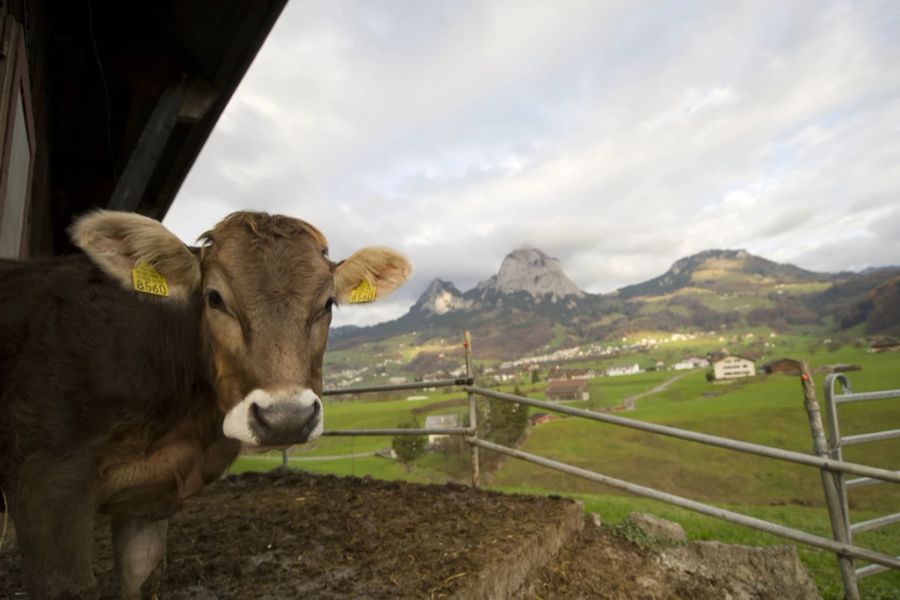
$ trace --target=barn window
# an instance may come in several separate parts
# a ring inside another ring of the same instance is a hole
[[[0,154],[0,229],[0,258],[19,258],[25,255],[30,198],[32,167],[34,159],[34,133],[28,72],[28,64],[21,26],[10,15],[1,20],[0,43]]]

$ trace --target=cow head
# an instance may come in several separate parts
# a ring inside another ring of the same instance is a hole
[[[184,304],[200,299],[203,303],[200,328],[212,370],[218,403],[224,415],[223,434],[253,447],[278,446],[307,442],[320,435],[323,427],[322,403],[322,365],[333,306],[357,297],[382,298],[407,280],[412,269],[405,258],[388,248],[363,248],[344,261],[334,262],[328,258],[326,238],[313,226],[295,218],[242,211],[231,215],[202,236],[200,250],[188,248],[158,222],[136,214],[101,211],[80,218],[71,229],[73,239],[100,268],[134,293],[149,292],[148,300]]]

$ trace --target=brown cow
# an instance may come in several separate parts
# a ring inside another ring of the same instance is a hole
[[[71,229],[72,239],[87,254],[39,262],[0,261],[0,479],[16,528],[27,588],[33,598],[79,597],[96,595],[92,566],[93,519],[98,510],[110,514],[117,575],[124,597],[134,597],[165,555],[166,521],[188,497],[221,475],[238,454],[242,444],[259,448],[307,442],[322,433],[322,365],[333,304],[385,295],[403,283],[411,271],[405,258],[386,248],[367,248],[338,263],[328,260],[326,239],[316,228],[298,219],[245,212],[232,214],[203,236],[201,248],[188,248],[158,222],[132,213],[97,212],[79,219]]]

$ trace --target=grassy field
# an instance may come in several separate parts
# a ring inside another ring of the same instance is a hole
[[[743,512],[827,536],[829,532],[819,473],[814,469],[575,418],[562,417],[532,428],[522,446],[523,450],[698,500],[736,507]],[[589,381],[592,401],[573,405],[594,408],[618,405],[624,398],[645,392],[676,375],[684,375],[664,391],[637,400],[637,409],[621,416],[808,453],[811,441],[798,378],[781,376],[759,377],[726,384],[706,382],[704,369],[690,372],[663,371]],[[693,538],[752,544],[777,543],[777,538],[650,501],[619,495],[600,485],[518,461],[505,461],[491,477],[492,486],[505,490],[575,495],[585,501],[588,510],[599,512],[605,520],[615,522],[633,510],[645,510],[682,523]],[[359,454],[389,447],[391,438],[328,437],[292,451],[293,466],[315,472],[428,482],[447,481],[451,473],[462,478],[464,459],[430,453],[407,468],[387,459],[370,456],[333,460],[303,460],[312,457]],[[813,338],[797,336],[768,337],[765,331],[757,333],[775,343],[774,355],[807,358],[812,368],[840,362],[860,364],[863,370],[849,374],[855,391],[900,388],[900,355],[870,353],[848,344],[829,351]],[[432,405],[453,398],[464,398],[463,392],[428,392],[426,400],[348,401],[326,403],[326,429],[396,427],[417,412],[422,423],[426,414],[464,413],[464,403],[450,408]],[[840,412],[842,433],[846,434],[900,428],[900,401],[843,405]],[[853,522],[899,510],[900,486],[884,485],[856,490],[850,495]],[[841,586],[832,554],[800,547],[801,558],[815,576],[825,597],[836,597]],[[846,448],[845,459],[896,470],[900,439]],[[872,577],[862,582],[863,597],[900,597],[900,573]],[[896,554],[900,552],[900,526],[859,535],[860,544]],[[241,457],[234,470],[265,469],[280,465],[281,455]],[[714,343],[709,340],[686,340],[651,355],[676,355]],[[542,398],[543,383],[522,386],[533,397]],[[824,406],[823,375],[815,375],[818,397]]]

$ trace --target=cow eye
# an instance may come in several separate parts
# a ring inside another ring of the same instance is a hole
[[[207,291],[207,302],[209,307],[213,309],[221,310],[225,310],[225,304],[223,299],[221,295],[218,291],[212,289]]]

